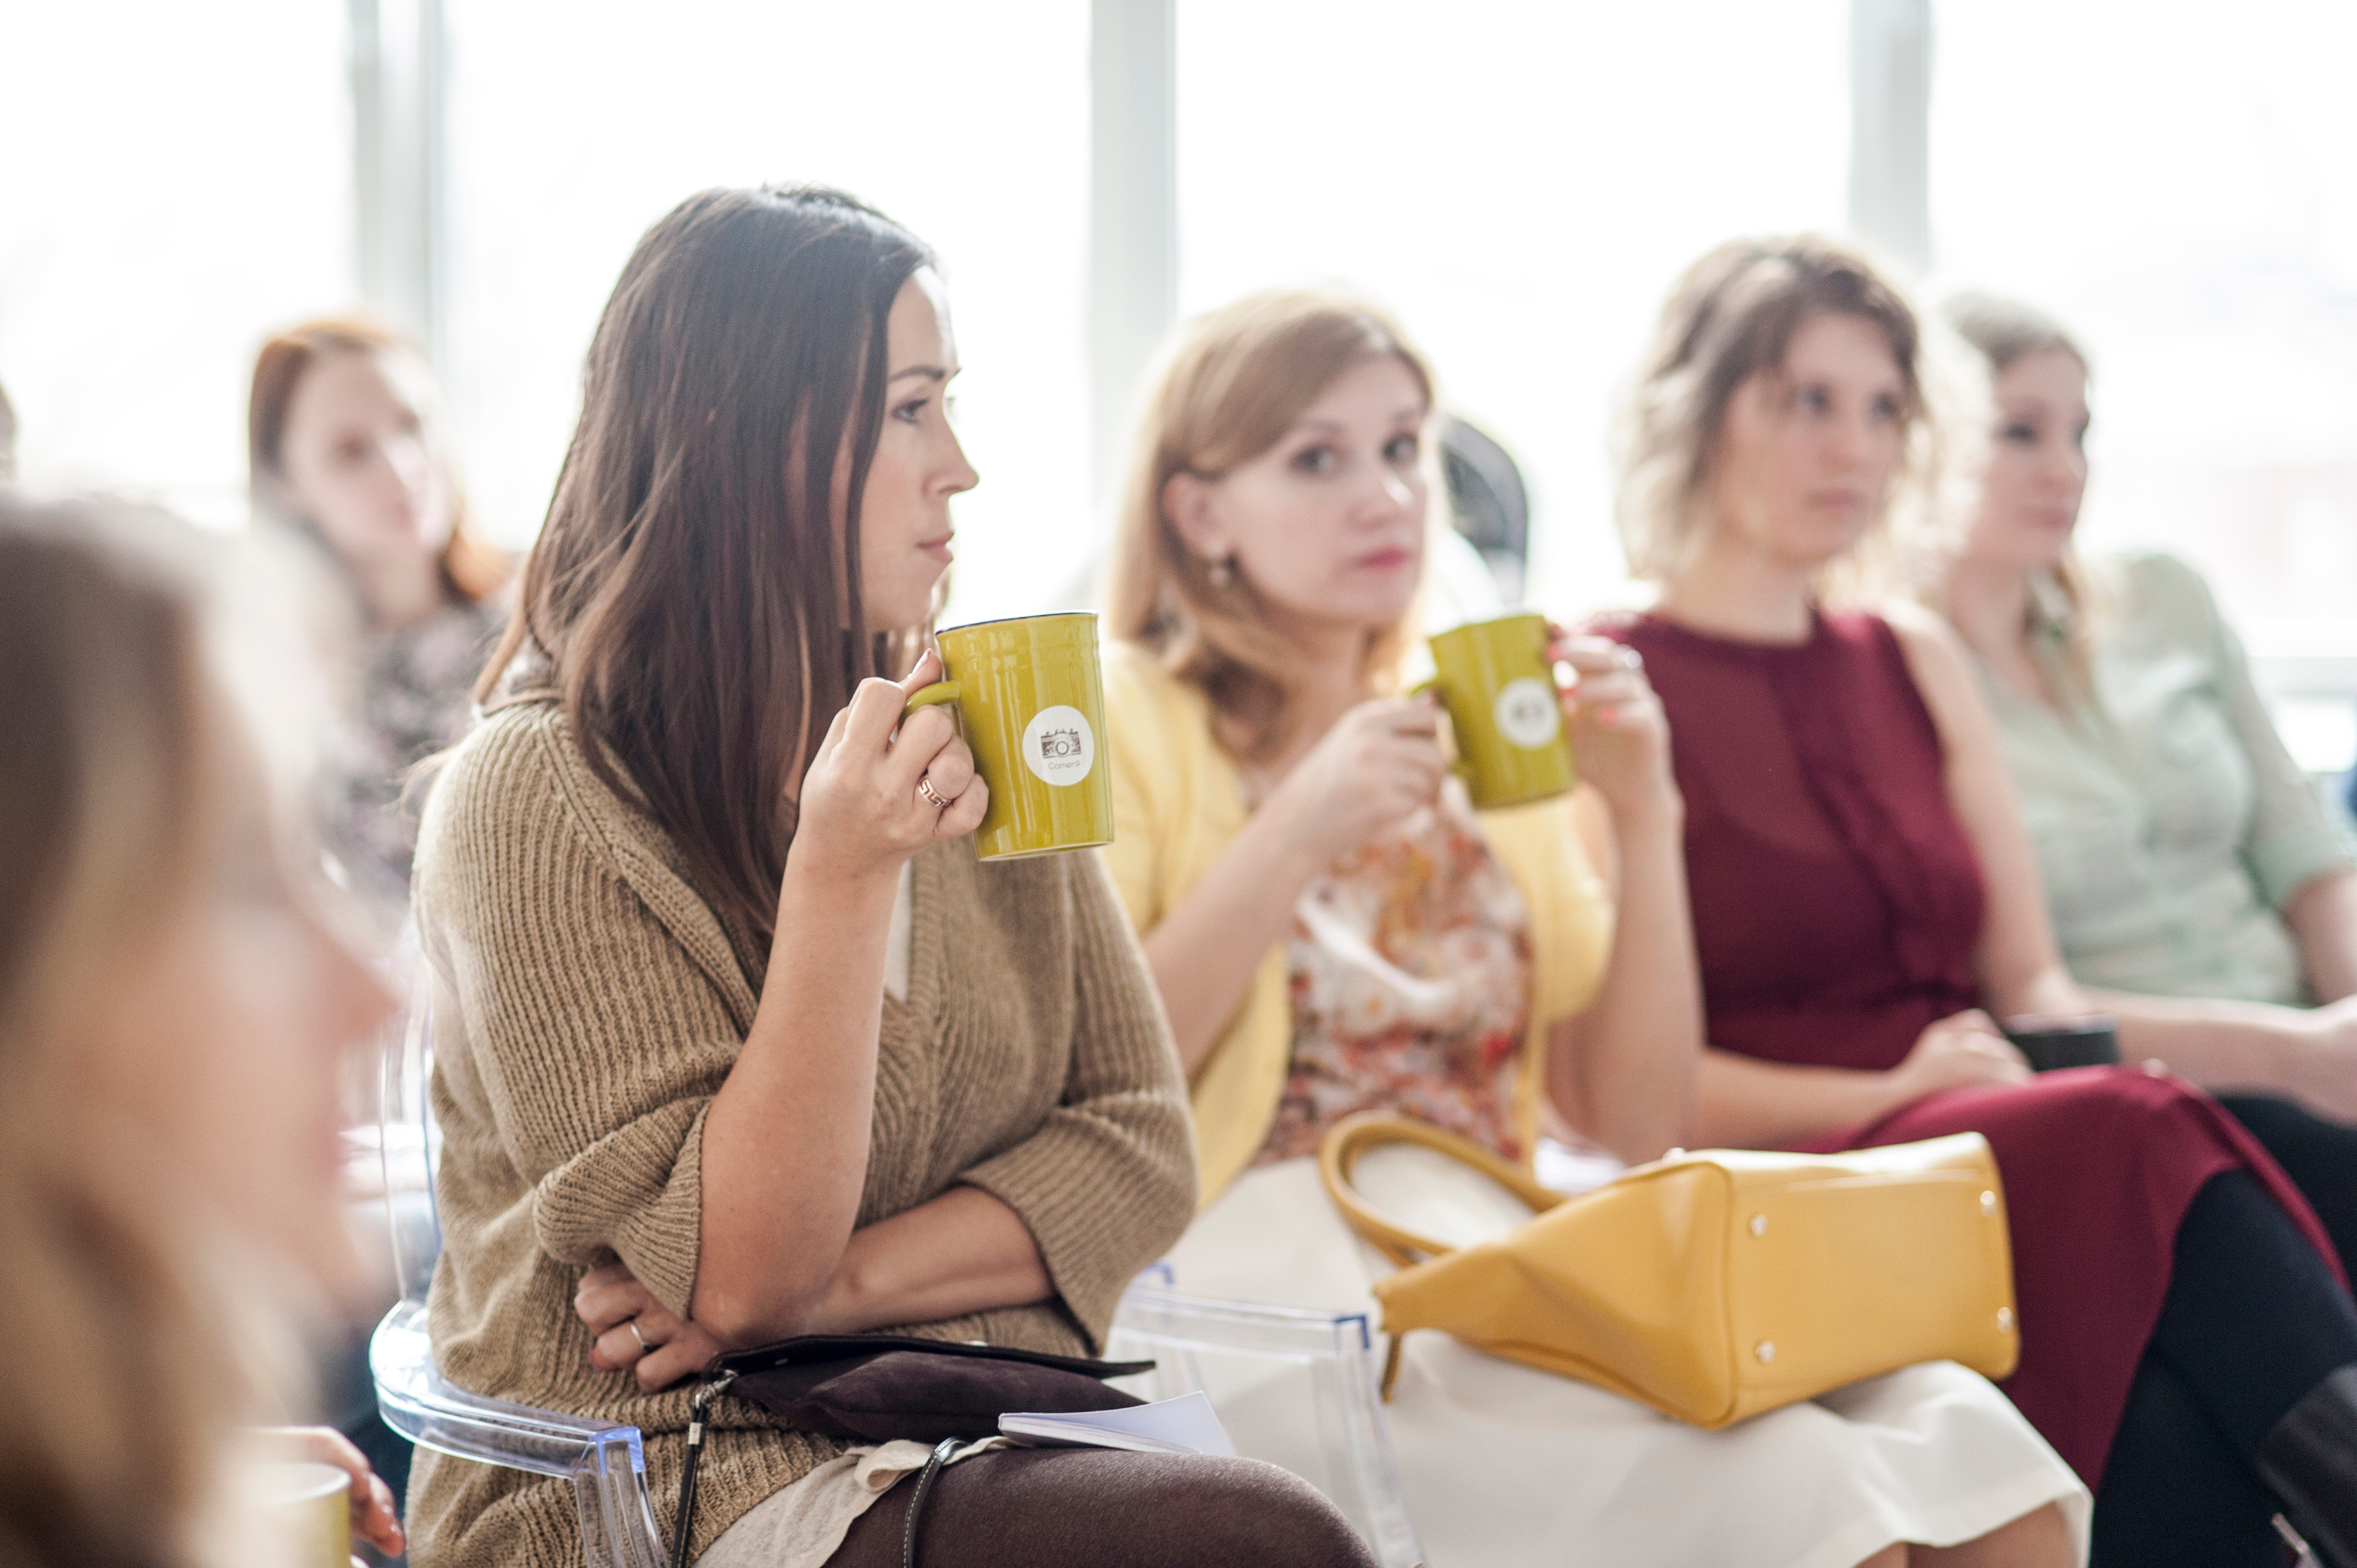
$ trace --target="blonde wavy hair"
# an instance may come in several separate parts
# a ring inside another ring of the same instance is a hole
[[[0,489],[0,1565],[71,1561],[160,1568],[227,1560],[215,1466],[231,1424],[260,1414],[272,1370],[261,1344],[273,1331],[229,1277],[235,1243],[176,1211],[174,1178],[132,1130],[92,1112],[74,1019],[132,939],[192,896],[205,826],[221,808],[219,756],[227,698],[212,684],[193,564],[159,549],[152,528],[103,508],[34,504]]]
[[[1428,419],[1437,403],[1431,365],[1385,311],[1362,300],[1323,291],[1275,291],[1247,296],[1187,323],[1166,349],[1154,375],[1130,451],[1103,596],[1112,635],[1146,648],[1172,672],[1201,688],[1243,740],[1235,748],[1244,761],[1259,760],[1282,750],[1298,725],[1289,646],[1269,627],[1260,595],[1240,574],[1223,573],[1189,548],[1166,513],[1164,499],[1171,478],[1184,473],[1214,479],[1268,451],[1340,375],[1369,360],[1394,357],[1408,369],[1424,394]],[[1376,691],[1394,685],[1417,616],[1413,606],[1398,623],[1371,634],[1361,661],[1362,677]]]
[[[1708,535],[1727,411],[1738,392],[1756,376],[1779,377],[1792,338],[1804,323],[1824,314],[1854,316],[1882,328],[1889,342],[1904,389],[1900,467],[1881,510],[1847,555],[1828,566],[1819,585],[1820,596],[1835,602],[1876,596],[1921,574],[1914,553],[1960,516],[1947,450],[1959,401],[1953,355],[1940,355],[1901,289],[1859,252],[1821,236],[1801,236],[1730,241],[1695,261],[1673,289],[1623,413],[1616,441],[1616,519],[1633,576],[1661,583],[1685,570]]]

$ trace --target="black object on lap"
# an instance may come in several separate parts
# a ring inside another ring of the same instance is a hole
[[[2019,1049],[2034,1071],[2041,1073],[2071,1068],[2116,1064],[2122,1059],[2115,1019],[2104,1014],[2074,1018],[2018,1017],[2007,1020],[2003,1026],[2006,1036]]]
[[[694,1399],[673,1541],[673,1568],[685,1568],[695,1496],[695,1476],[710,1403],[724,1392],[753,1400],[797,1430],[872,1443],[908,1439],[936,1444],[920,1495],[959,1440],[996,1435],[999,1415],[1011,1411],[1068,1413],[1138,1406],[1145,1402],[1108,1386],[1105,1380],[1150,1372],[1154,1361],[1110,1362],[982,1345],[883,1335],[806,1335],[713,1358]],[[915,1509],[912,1505],[906,1549],[913,1559]]]
[[[794,1429],[872,1443],[908,1439],[931,1444],[945,1438],[979,1438],[996,1434],[998,1417],[1008,1410],[1072,1412],[1131,1407],[1145,1402],[1103,1380],[1153,1370],[1152,1361],[1115,1363],[952,1342],[881,1336],[804,1336],[759,1348],[720,1356],[709,1370],[737,1373],[731,1392],[762,1404]]]

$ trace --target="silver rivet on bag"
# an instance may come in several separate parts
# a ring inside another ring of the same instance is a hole
[[[1764,1236],[1768,1229],[1768,1219],[1763,1213],[1752,1217],[1749,1223],[1749,1233],[1755,1237]]]
[[[1776,1348],[1772,1341],[1761,1340],[1756,1348],[1755,1354],[1762,1364],[1772,1363],[1776,1354]]]
[[[1993,1191],[1984,1190],[1980,1196],[1979,1201],[1981,1213],[1984,1218],[1994,1218],[1996,1212],[1997,1205],[1996,1196]]]

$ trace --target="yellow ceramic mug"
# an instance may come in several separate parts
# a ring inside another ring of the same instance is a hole
[[[1560,699],[1546,656],[1547,625],[1543,614],[1524,613],[1461,626],[1429,639],[1437,673],[1417,690],[1437,690],[1448,711],[1458,757],[1457,765],[1475,808],[1486,810],[1523,804],[1565,794],[1576,787],[1576,775],[1563,724]]]
[[[990,798],[976,836],[976,854],[985,859],[1023,856],[1108,843],[1114,838],[1103,700],[1094,614],[1068,613],[990,621],[941,631],[936,639],[948,679],[923,688],[909,699],[908,710],[933,703],[953,703]]]
[[[268,1462],[253,1465],[244,1480],[267,1528],[283,1552],[279,1560],[292,1568],[350,1568],[350,1478],[345,1471],[326,1464],[308,1462]]]

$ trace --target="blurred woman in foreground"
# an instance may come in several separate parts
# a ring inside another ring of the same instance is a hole
[[[339,1065],[386,1016],[386,994],[328,933],[300,892],[259,753],[218,673],[192,574],[168,552],[173,530],[78,508],[38,506],[0,489],[0,1563],[148,1568],[274,1562],[267,1541],[223,1503],[233,1423],[273,1414],[272,1332],[286,1302],[350,1284],[352,1270],[338,1204]],[[340,1439],[320,1433],[301,1445],[354,1473],[358,1532],[388,1552],[402,1544],[388,1497]]]
[[[313,320],[268,339],[256,360],[249,411],[250,463],[255,506],[264,518],[307,546],[310,583],[301,596],[330,680],[339,718],[317,775],[314,808],[329,853],[385,933],[404,917],[417,826],[414,804],[403,800],[407,768],[462,738],[472,723],[471,686],[505,621],[509,560],[480,539],[453,469],[437,388],[422,357],[399,337],[363,318]]]

